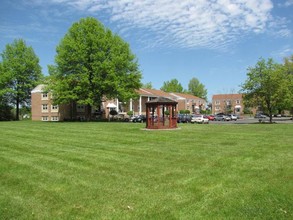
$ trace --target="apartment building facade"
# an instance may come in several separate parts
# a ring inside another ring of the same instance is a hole
[[[206,102],[205,100],[195,96],[187,94],[177,93],[167,93],[163,91],[159,90],[151,89],[144,89],[142,88],[137,91],[139,99],[131,99],[126,102],[121,102],[117,99],[109,100],[101,103],[101,106],[97,107],[91,107],[91,115],[92,119],[103,118],[110,118],[110,110],[115,110],[121,115],[126,115],[128,111],[133,111],[134,115],[142,115],[146,114],[146,102],[159,97],[165,97],[178,102],[177,109],[178,113],[181,110],[190,110],[191,113],[199,113],[200,110],[205,110]],[[74,103],[69,104],[65,105],[55,105],[53,102],[53,98],[51,94],[44,91],[45,85],[39,85],[31,91],[32,115],[32,120],[45,121],[53,121],[76,120],[81,120],[85,119],[88,112],[87,106],[81,105]]]
[[[231,113],[239,115],[242,115],[245,107],[244,105],[243,98],[243,94],[217,94],[212,96],[212,114],[224,113],[227,114]]]

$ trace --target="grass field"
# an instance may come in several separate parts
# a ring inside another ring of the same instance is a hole
[[[293,219],[293,157],[293,124],[216,125],[180,124],[181,129],[174,131],[143,131],[144,124],[124,123],[48,123],[47,122],[0,122],[0,219],[201,219]]]

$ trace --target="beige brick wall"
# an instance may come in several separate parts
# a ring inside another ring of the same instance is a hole
[[[31,96],[31,103],[32,119],[34,121],[40,121],[42,118],[41,106],[42,104],[41,97],[41,93],[32,93]]]

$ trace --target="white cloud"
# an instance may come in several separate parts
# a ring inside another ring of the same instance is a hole
[[[293,51],[292,47],[290,45],[286,45],[284,46],[277,51],[272,52],[271,55],[275,58],[281,60],[284,58],[289,56],[292,55]]]
[[[50,0],[51,4],[64,4],[73,7],[77,10],[93,13],[107,13],[109,17],[109,22],[115,23],[119,33],[123,33],[127,35],[131,33],[139,33],[139,40],[143,42],[147,42],[147,46],[152,47],[162,46],[192,48],[198,47],[213,48],[224,48],[234,42],[238,41],[241,36],[253,33],[264,33],[269,26],[272,19],[271,13],[273,6],[271,0],[183,0],[146,0],[142,1],[134,0]],[[148,40],[151,35],[152,40]],[[32,0],[36,2],[41,0]]]
[[[285,6],[288,7],[293,5],[293,0],[288,0],[285,2]]]

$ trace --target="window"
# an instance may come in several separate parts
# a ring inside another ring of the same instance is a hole
[[[42,100],[48,100],[48,93],[42,93]]]
[[[77,105],[77,112],[84,112],[85,110],[85,109],[84,105]]]
[[[215,105],[220,105],[220,101],[216,100],[218,101],[215,101]]]
[[[231,100],[227,100],[226,103],[226,105],[229,105],[227,106],[231,105]]]
[[[48,121],[48,116],[42,116],[42,121]]]
[[[240,104],[240,100],[236,100],[236,104]]]
[[[59,117],[57,116],[52,116],[51,119],[53,121],[59,121]]]
[[[52,112],[58,112],[58,105],[52,105],[51,108]]]
[[[215,107],[216,110],[220,110],[220,107],[218,106]]]
[[[48,112],[48,104],[42,104],[42,112]]]

